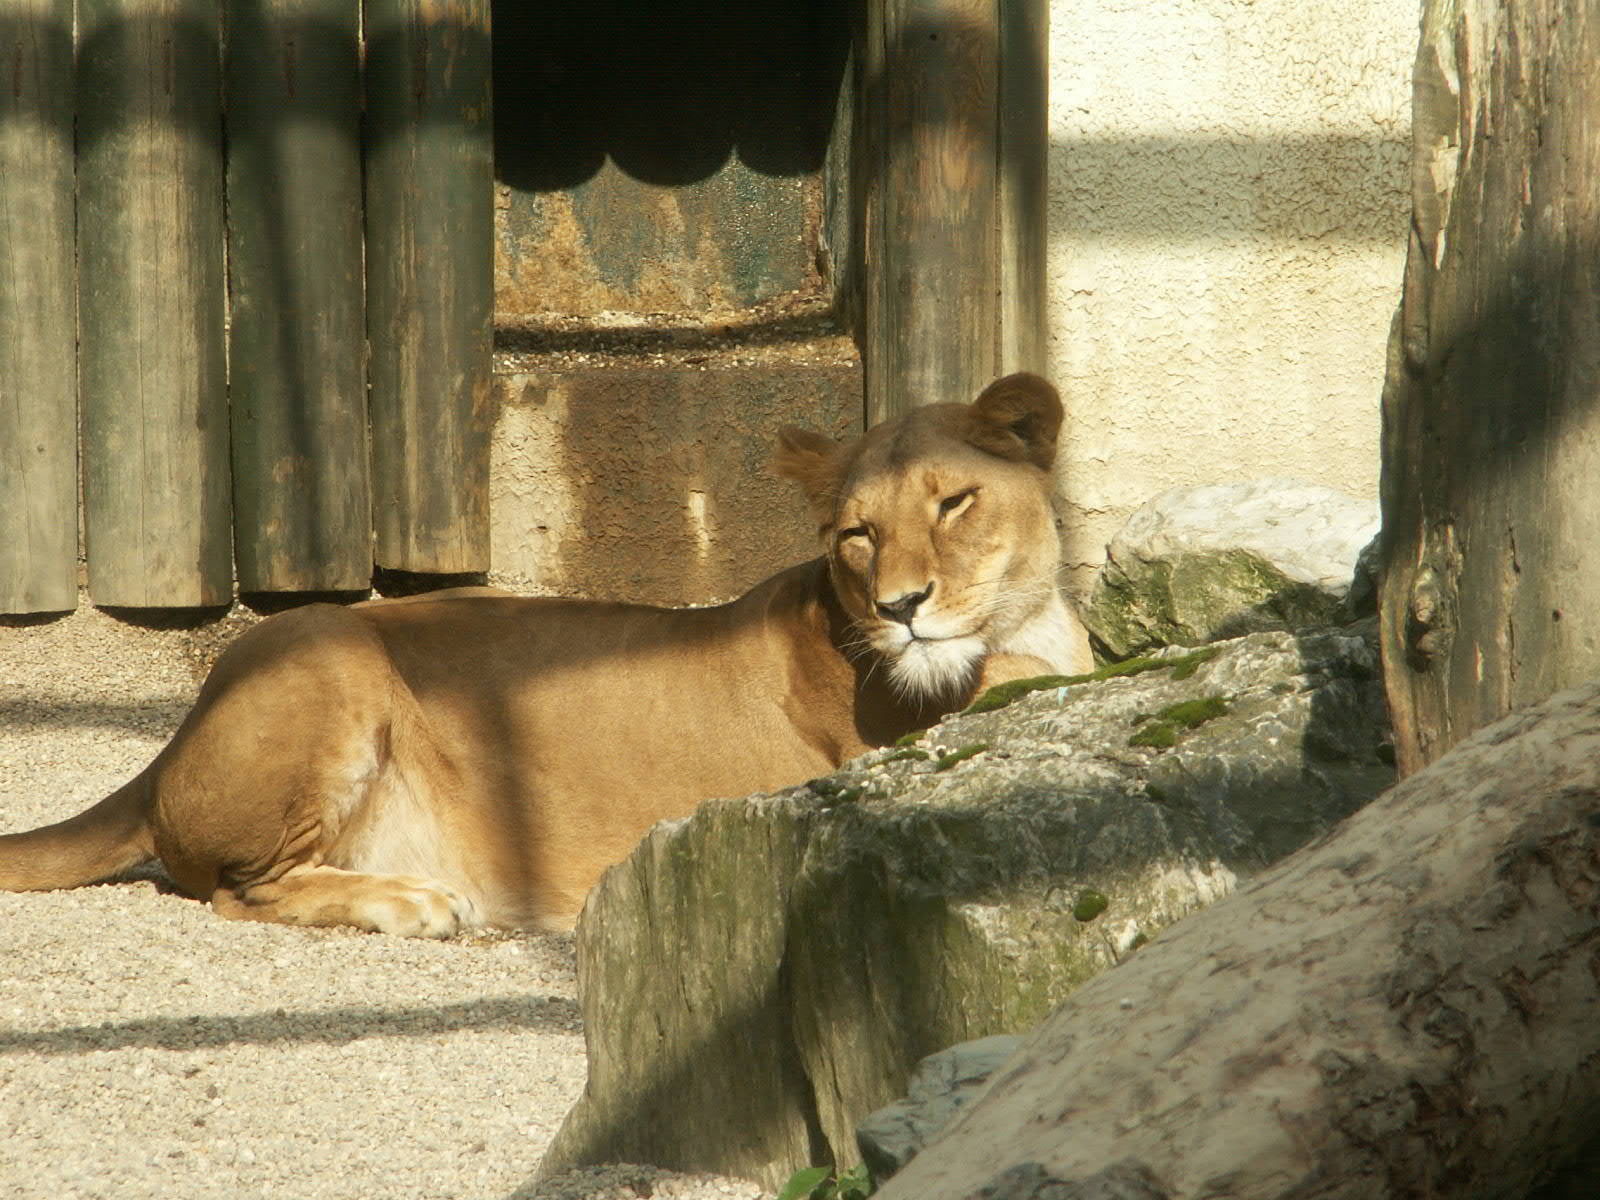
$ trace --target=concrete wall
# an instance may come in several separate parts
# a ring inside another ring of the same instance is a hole
[[[1072,587],[1084,589],[1110,538],[1136,506],[1169,487],[1286,474],[1375,499],[1379,464],[1379,401],[1388,324],[1398,301],[1408,218],[1410,71],[1418,36],[1416,0],[1347,0],[1338,4],[1283,0],[1052,0],[1050,101],[1050,369],[1069,410],[1060,488]]]

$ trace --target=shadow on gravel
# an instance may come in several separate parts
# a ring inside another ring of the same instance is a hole
[[[19,1054],[63,1055],[126,1049],[192,1050],[242,1044],[311,1043],[341,1044],[372,1037],[402,1038],[440,1035],[464,1030],[533,1029],[570,1033],[581,1027],[577,1002],[560,997],[504,996],[425,1008],[396,1009],[356,1006],[296,1012],[284,1010],[241,1016],[197,1016],[113,1022],[54,1030],[20,1032],[0,1030],[0,1055]]]
[[[168,700],[153,700],[127,704],[96,702],[63,702],[52,700],[0,701],[0,730],[13,735],[45,729],[95,728],[150,736],[152,723],[173,726],[192,704],[192,700],[175,698]]]

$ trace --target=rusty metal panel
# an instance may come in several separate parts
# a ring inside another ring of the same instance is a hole
[[[821,193],[818,176],[765,177],[732,160],[708,179],[670,187],[638,181],[608,162],[590,179],[565,190],[529,194],[502,184],[497,193],[496,266],[496,310],[502,314],[558,313],[592,317],[607,312],[688,313],[748,308],[782,294],[820,288],[816,265]]]

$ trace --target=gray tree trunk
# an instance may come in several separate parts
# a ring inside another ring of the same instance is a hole
[[[1560,1175],[1600,1126],[1600,683],[1590,683],[1487,728],[1234,896],[1173,926],[1127,961],[1081,987],[1033,1035],[957,1123],[888,1182],[879,1200],[1183,1198],[1365,1200],[1377,1197],[1516,1198]]]
[[[1415,73],[1413,174],[1414,216],[1401,311],[1395,323],[1385,392],[1383,488],[1386,569],[1382,597],[1387,682],[1402,773],[1417,770],[1473,730],[1509,711],[1600,673],[1600,255],[1600,4],[1593,0],[1427,0]]]

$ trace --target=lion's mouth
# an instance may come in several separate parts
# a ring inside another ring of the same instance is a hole
[[[890,664],[890,676],[896,687],[907,699],[934,700],[951,696],[967,688],[986,650],[982,639],[973,635],[933,636],[908,632],[894,648],[883,648]]]

